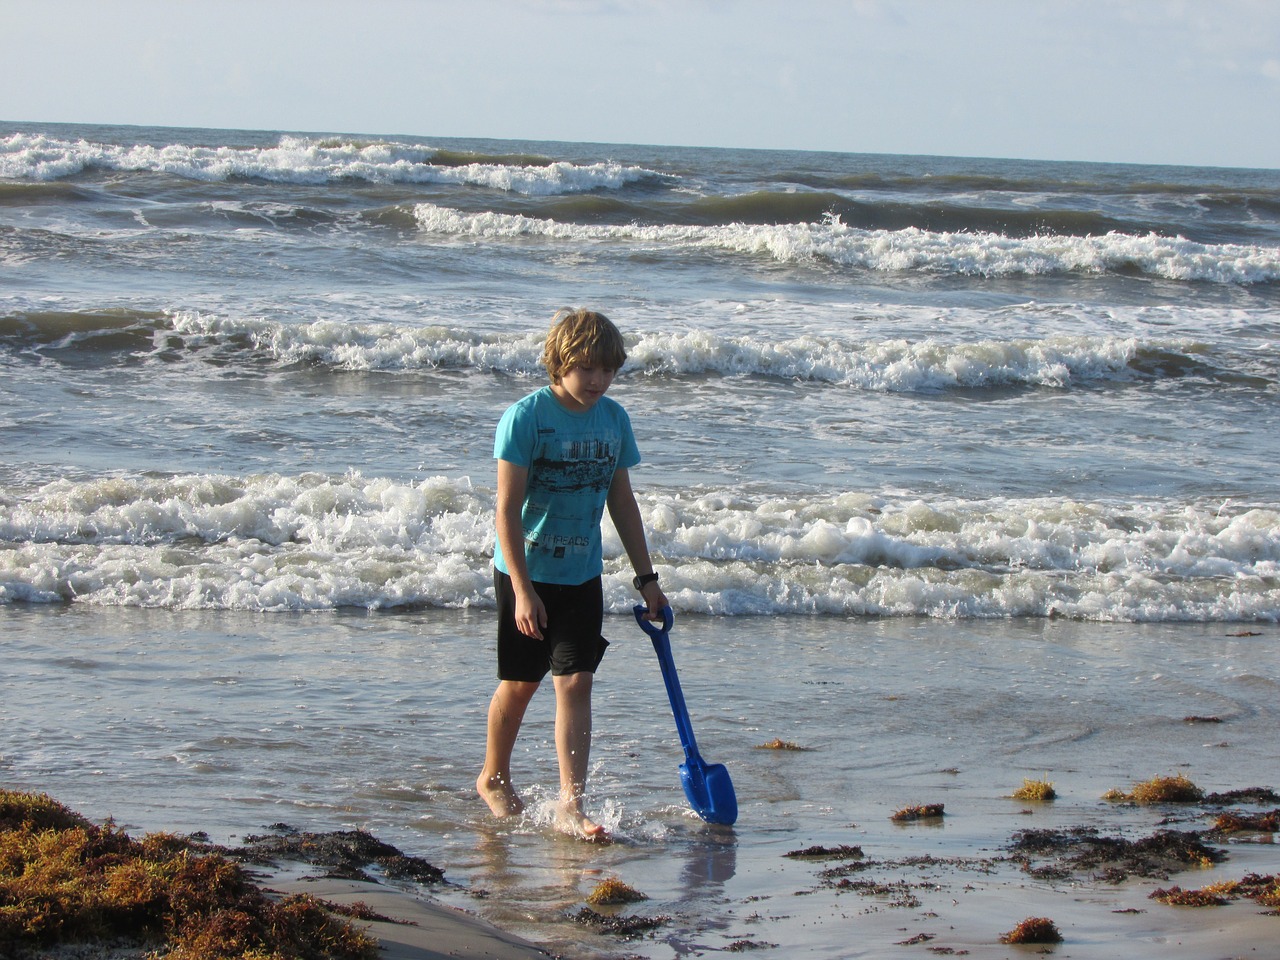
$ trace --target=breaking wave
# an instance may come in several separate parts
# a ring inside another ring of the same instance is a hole
[[[1069,335],[949,342],[935,338],[870,340],[811,335],[774,340],[755,335],[732,335],[703,331],[649,333],[628,339],[626,375],[663,377],[754,376],[830,384],[880,392],[925,393],[954,389],[976,390],[1014,386],[1062,388],[1099,383],[1200,376],[1209,379],[1240,380],[1246,372],[1218,368],[1201,342],[1189,339],[1146,340],[1132,337]],[[17,356],[43,357],[99,355],[100,363],[172,362],[197,358],[230,362],[315,365],[341,370],[405,371],[451,369],[540,377],[543,333],[483,333],[442,325],[418,326],[330,321],[288,323],[260,318],[224,318],[202,313],[115,310],[96,313],[34,312],[0,319],[0,340]]]
[[[1131,273],[1169,280],[1238,284],[1270,283],[1280,280],[1280,248],[1235,244],[1208,244],[1150,233],[1142,236],[1112,232],[1099,236],[1041,235],[1019,237],[987,232],[932,232],[913,227],[896,230],[867,230],[846,225],[837,215],[810,223],[699,225],[582,224],[493,212],[471,213],[423,202],[413,209],[421,230],[444,236],[497,240],[529,237],[584,243],[612,243],[705,250],[766,257],[782,263],[825,262],[839,267],[880,272],[915,272],[991,277]]]
[[[802,497],[696,489],[641,498],[641,508],[667,596],[678,611],[725,615],[867,615],[957,618],[1046,617],[1117,621],[1280,621],[1280,515],[1274,508],[1155,500],[1123,503],[1017,498],[974,500],[833,493]],[[343,607],[490,607],[494,495],[463,478],[407,483],[349,475],[112,477],[82,482],[60,480],[32,490],[0,489],[0,602],[79,603],[187,609],[307,610]],[[613,612],[625,612],[633,601],[622,543],[605,523],[606,599]]]
[[[182,144],[158,146],[143,144],[120,145],[61,140],[44,136],[19,133],[0,140],[0,179],[54,181],[91,171],[156,172],[198,181],[215,182],[244,178],[299,184],[324,184],[347,179],[376,183],[471,185],[528,196],[544,196],[616,188],[657,175],[640,167],[605,162],[582,165],[523,157],[462,156],[448,151],[439,155],[432,147],[381,141],[319,140],[285,135],[271,147],[205,147]]]

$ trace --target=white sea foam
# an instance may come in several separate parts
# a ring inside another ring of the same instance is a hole
[[[1196,347],[1188,340],[1144,341],[1126,337],[1064,336],[952,343],[931,339],[859,342],[835,337],[805,336],[773,342],[758,336],[734,336],[696,331],[648,334],[629,340],[627,373],[678,376],[713,374],[728,376],[755,375],[839,384],[876,391],[908,392],[1023,384],[1063,388],[1077,382],[1132,377],[1128,366],[1142,348],[1185,354]],[[322,321],[306,324],[287,324],[260,318],[221,318],[193,312],[177,312],[171,318],[173,331],[196,343],[208,339],[247,339],[279,363],[318,362],[345,369],[382,370],[459,367],[524,375],[539,375],[543,333],[485,335],[443,326],[418,327]]]
[[[305,324],[289,324],[255,317],[227,318],[181,310],[172,315],[173,331],[194,341],[245,339],[283,365],[301,362],[324,363],[341,369],[376,370],[460,367],[512,373],[534,373],[541,369],[539,361],[545,333],[485,336],[443,326],[412,327],[323,320]]]
[[[1088,503],[1042,499],[939,500],[837,493],[802,498],[703,490],[642,498],[642,508],[667,595],[678,610],[727,615],[773,614],[894,615],[971,618],[1044,616],[1123,621],[1280,620],[1280,511],[1174,502]],[[188,608],[275,610],[491,605],[493,494],[462,479],[434,478],[408,485],[356,475],[126,477],[79,483],[59,481],[29,492],[0,491],[0,600]],[[606,524],[607,602],[618,613],[633,603],[621,542]]]
[[[322,184],[346,178],[381,183],[467,184],[530,196],[569,194],[604,188],[616,188],[655,175],[644,168],[605,162],[581,165],[558,161],[544,165],[515,165],[479,162],[461,165],[433,164],[434,148],[391,142],[360,143],[323,141],[284,135],[276,146],[259,148],[209,147],[174,144],[159,147],[145,144],[118,145],[66,140],[19,133],[0,140],[0,178],[46,181],[69,177],[90,169],[136,172],[153,170],[194,180],[215,182],[240,177],[301,184]]]
[[[951,344],[931,339],[915,342],[895,340],[864,343],[814,336],[771,342],[749,337],[728,337],[701,332],[669,335],[644,335],[630,348],[629,361],[648,371],[663,371],[681,375],[706,372],[727,375],[754,374],[849,385],[872,390],[896,392],[929,391],[957,387],[980,387],[1018,383],[1062,387],[1078,381],[1126,376],[1127,365],[1137,353],[1139,342],[1130,338],[1055,337]]]
[[[820,260],[851,268],[885,272],[914,271],[992,277],[1078,273],[1095,274],[1133,269],[1163,279],[1240,284],[1280,281],[1280,248],[1237,244],[1205,244],[1177,237],[1112,233],[1101,236],[1050,236],[1012,237],[986,232],[931,232],[912,227],[899,230],[866,230],[844,225],[837,216],[820,223],[699,225],[579,224],[489,211],[473,214],[424,202],[414,207],[415,218],[425,232],[490,240],[531,237],[587,243],[612,242],[765,256],[786,263]]]

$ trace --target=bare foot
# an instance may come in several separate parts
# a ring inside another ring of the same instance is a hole
[[[519,816],[523,812],[524,803],[510,783],[507,777],[500,775],[488,777],[481,773],[477,780],[476,788],[481,798],[485,800],[494,816],[500,818]]]
[[[561,803],[556,812],[555,819],[555,826],[557,830],[570,836],[590,842],[609,843],[611,839],[604,826],[592,820],[583,813],[579,804],[570,801]]]

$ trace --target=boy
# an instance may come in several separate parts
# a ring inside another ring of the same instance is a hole
[[[642,594],[650,618],[660,620],[667,602],[652,567],[640,513],[631,488],[628,469],[641,461],[627,414],[619,404],[604,396],[626,357],[621,333],[603,314],[582,310],[561,310],[554,319],[541,357],[552,382],[509,408],[500,420],[495,439],[498,486],[496,514],[495,588],[498,604],[498,686],[489,706],[485,763],[476,787],[496,817],[520,815],[524,805],[510,778],[511,755],[528,704],[549,669],[556,694],[555,738],[561,786],[555,819],[557,829],[590,840],[607,840],[604,827],[584,814],[583,798],[590,760],[592,679],[608,643],[601,635],[603,620],[601,521],[606,505],[635,573],[634,586]]]

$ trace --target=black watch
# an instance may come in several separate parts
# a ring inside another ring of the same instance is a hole
[[[650,583],[657,582],[660,577],[656,572],[638,576],[633,578],[633,586],[638,591],[642,591],[645,586]]]

